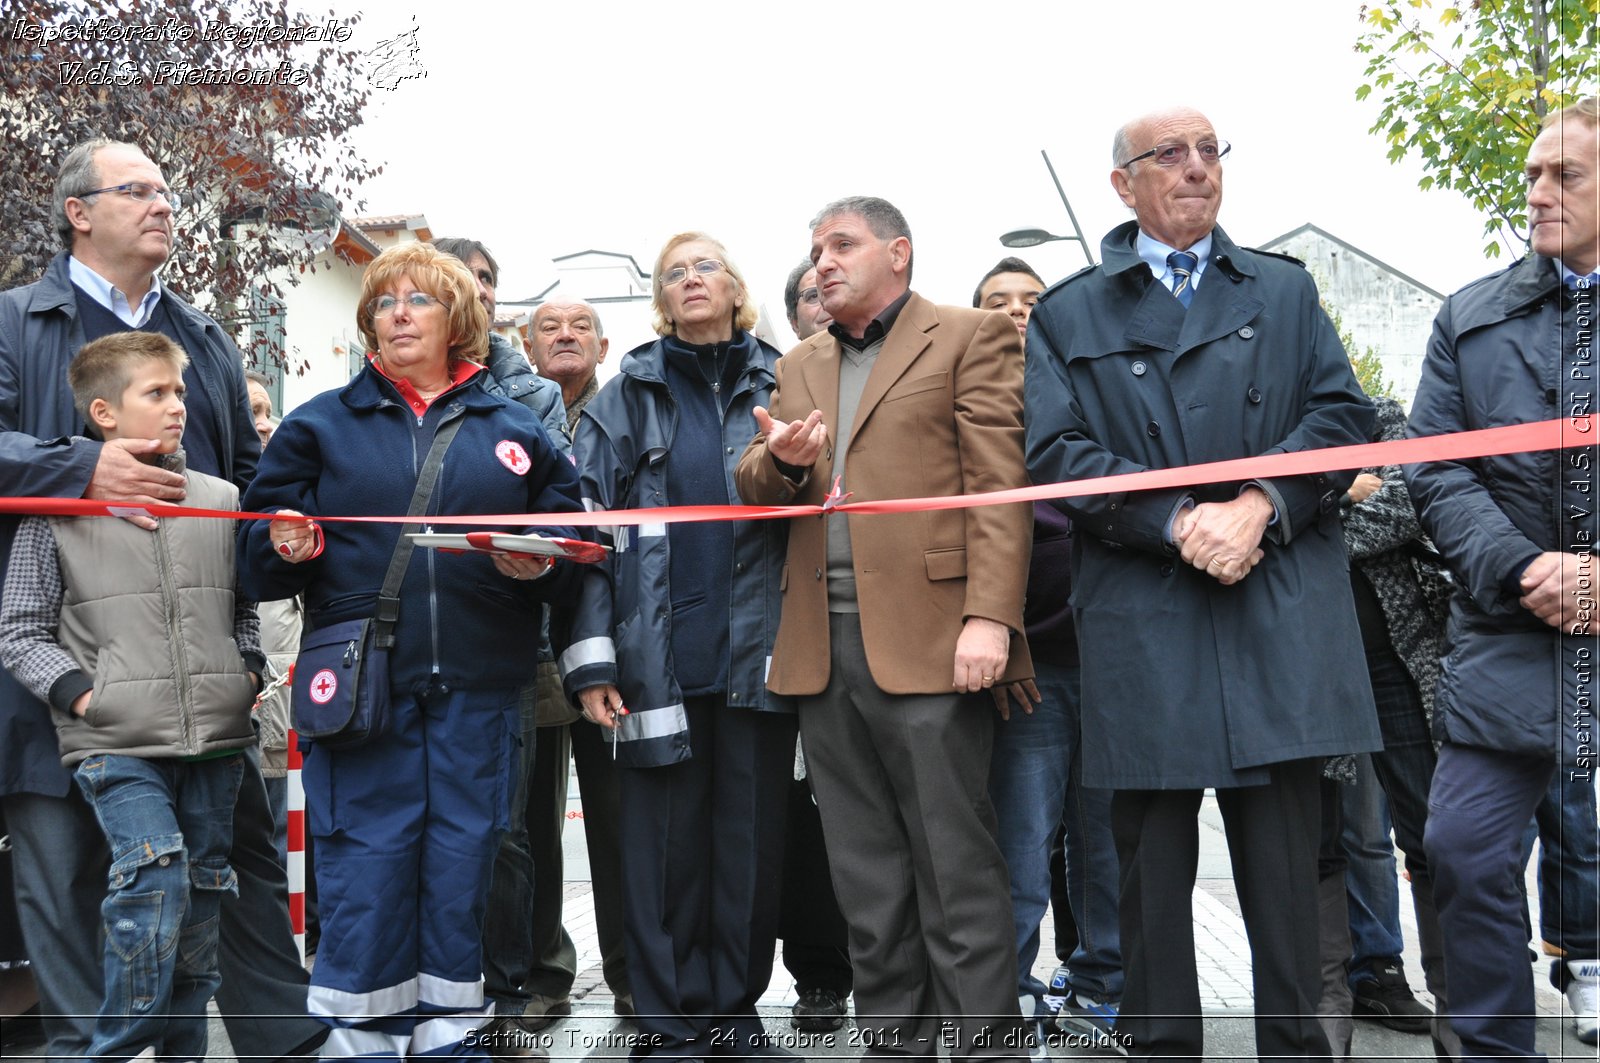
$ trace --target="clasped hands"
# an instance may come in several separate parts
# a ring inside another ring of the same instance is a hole
[[[1273,506],[1265,492],[1256,487],[1248,487],[1232,501],[1198,504],[1179,513],[1173,521],[1171,537],[1184,561],[1226,586],[1242,581],[1265,556],[1259,544],[1273,513]]]

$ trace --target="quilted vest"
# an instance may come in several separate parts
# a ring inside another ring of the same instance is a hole
[[[117,518],[65,517],[51,519],[65,589],[57,637],[95,685],[85,718],[54,712],[63,764],[70,767],[95,754],[109,753],[148,758],[188,757],[250,746],[256,740],[249,715],[255,692],[233,636],[235,599],[235,521],[217,518],[164,517],[152,533]],[[238,509],[238,491],[232,484],[201,473],[187,472],[187,505],[211,509]]]

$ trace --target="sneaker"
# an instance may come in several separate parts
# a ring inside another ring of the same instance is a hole
[[[845,996],[831,989],[811,986],[800,991],[799,998],[792,1008],[791,1024],[795,1029],[805,1032],[831,1032],[840,1029],[844,1025],[846,1009]]]
[[[1600,1008],[1600,960],[1569,960],[1568,969],[1571,976],[1565,992],[1568,1004],[1573,1014],[1573,1025],[1576,1037],[1585,1045],[1596,1046],[1600,1023],[1597,1019],[1597,1012]]]
[[[1083,993],[1073,993],[1068,996],[1056,1017],[1056,1026],[1064,1033],[1088,1036],[1095,1047],[1113,1050],[1122,1056],[1127,1054],[1126,1048],[1121,1044],[1115,1030],[1119,1008],[1118,1003],[1102,1001]]]
[[[1352,1016],[1359,1018],[1375,1019],[1388,1028],[1399,1032],[1428,1033],[1433,1013],[1413,996],[1402,969],[1398,964],[1386,962],[1372,966],[1371,971],[1373,977],[1358,981],[1352,987]]]
[[[1025,1038],[1030,1060],[1042,1063],[1050,1058],[1048,1038],[1048,1024],[1051,1020],[1046,1016],[1024,1017]]]
[[[1068,997],[1072,995],[1069,979],[1069,971],[1067,966],[1063,965],[1056,968],[1042,997],[1042,1003],[1052,1015],[1058,1013]]]

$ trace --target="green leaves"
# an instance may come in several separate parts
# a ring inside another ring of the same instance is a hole
[[[1503,249],[1520,256],[1526,241],[1522,163],[1544,115],[1595,91],[1600,0],[1478,0],[1435,7],[1433,0],[1383,0],[1363,9],[1355,51],[1368,57],[1364,82],[1355,91],[1357,101],[1375,100],[1380,106],[1370,132],[1383,138],[1392,163],[1417,154],[1426,172],[1418,187],[1450,189],[1467,197],[1485,217],[1486,254],[1494,256]],[[1436,39],[1436,30],[1457,29],[1446,43]]]

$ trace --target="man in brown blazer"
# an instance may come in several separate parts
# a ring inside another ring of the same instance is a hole
[[[801,729],[839,899],[849,926],[858,1022],[870,1055],[933,1055],[942,1045],[958,1060],[1023,1056],[1008,882],[986,789],[994,722],[991,687],[1032,675],[1021,626],[1031,537],[1030,508],[1021,505],[797,519],[791,523],[780,625],[768,679],[772,691],[799,696]],[[1022,362],[1018,331],[1003,314],[932,304],[909,290],[913,249],[902,213],[882,199],[855,197],[829,204],[813,223],[812,259],[831,324],[779,361],[771,412],[756,408],[759,433],[742,458],[735,477],[741,498],[750,504],[823,503],[836,479],[852,501],[973,494],[1025,485],[1020,398]]]

